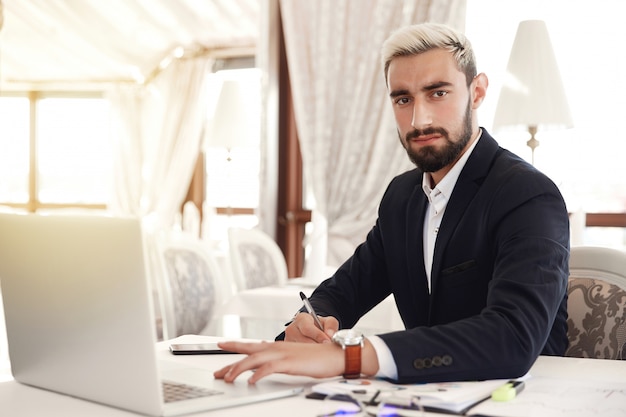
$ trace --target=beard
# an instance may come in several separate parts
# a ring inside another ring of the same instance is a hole
[[[416,129],[406,134],[405,141],[401,141],[406,151],[409,158],[418,168],[424,172],[436,172],[455,161],[459,156],[471,138],[472,134],[471,107],[471,103],[468,102],[462,125],[462,129],[456,141],[452,141],[447,130],[443,128],[432,127],[421,130]],[[425,135],[430,135],[433,134],[438,134],[442,136],[446,142],[443,148],[439,149],[432,146],[425,146],[416,151],[409,146],[410,139]]]

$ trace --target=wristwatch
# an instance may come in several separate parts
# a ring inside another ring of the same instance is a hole
[[[353,329],[344,329],[336,332],[331,340],[341,346],[345,353],[345,366],[343,376],[346,379],[355,379],[361,377],[361,354],[364,338],[363,334]]]

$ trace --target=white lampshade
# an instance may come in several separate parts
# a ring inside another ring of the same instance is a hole
[[[225,79],[222,84],[214,115],[209,123],[206,131],[205,146],[210,147],[221,147],[229,150],[235,147],[241,147],[248,146],[254,133],[255,120],[254,116],[250,111],[250,107],[244,98],[244,96],[240,82],[235,80]]]
[[[507,74],[499,98],[493,123],[494,131],[504,127],[522,126],[526,129],[532,128],[553,127],[569,128],[573,126],[569,108],[559,71],[545,22],[537,20],[520,21],[507,66]]]

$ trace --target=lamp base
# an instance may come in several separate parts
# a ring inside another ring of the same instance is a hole
[[[527,141],[527,145],[531,148],[531,162],[534,166],[534,154],[535,148],[539,146],[540,142],[535,138],[535,136],[537,132],[537,126],[531,124],[528,128],[529,134],[530,132],[531,138]]]

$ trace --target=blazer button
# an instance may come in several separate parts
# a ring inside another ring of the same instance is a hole
[[[442,358],[442,361],[443,365],[448,366],[452,364],[453,362],[453,361],[452,357],[448,355],[444,355]]]
[[[413,363],[414,368],[420,370],[424,368],[424,363],[423,359],[415,359]]]
[[[425,358],[423,362],[424,362],[424,367],[427,368],[431,368],[432,366],[432,360],[429,358]]]
[[[432,362],[435,367],[438,367],[442,365],[442,358],[439,356],[434,356]]]

